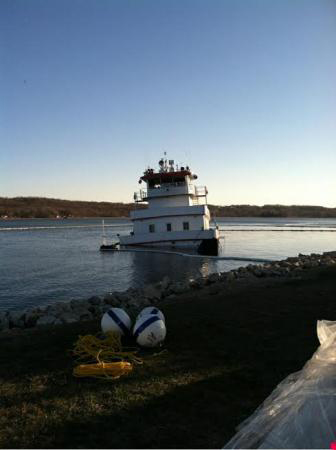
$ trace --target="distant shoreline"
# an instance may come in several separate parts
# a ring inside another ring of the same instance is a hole
[[[65,221],[70,219],[77,220],[82,220],[99,219],[103,220],[108,219],[118,219],[131,220],[129,216],[84,216],[86,217],[77,216],[75,217],[58,218],[54,217],[8,217],[6,218],[0,217],[0,221],[6,222],[4,221],[21,220],[42,220]],[[309,217],[303,216],[276,216],[278,217],[270,216],[216,216],[215,219],[238,219],[242,218],[249,219],[302,219],[312,220],[321,219],[336,219],[336,217],[321,217],[313,216]],[[210,219],[213,220],[214,216]]]
[[[13,219],[53,219],[62,220],[70,218],[75,219],[106,218],[112,218],[119,219],[128,218],[131,210],[144,208],[146,206],[133,203],[107,202],[79,201],[34,197],[18,197],[12,198],[0,197],[0,219],[8,220]],[[209,204],[209,207],[212,217],[249,218],[336,218],[336,208],[329,208],[320,206],[302,205],[265,205],[261,206],[253,205],[232,205],[222,206]]]

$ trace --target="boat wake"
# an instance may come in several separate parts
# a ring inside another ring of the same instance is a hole
[[[274,261],[270,259],[258,258],[245,257],[233,256],[212,256],[202,255],[190,253],[171,250],[142,248],[136,248],[126,247],[124,248],[120,248],[116,250],[112,248],[111,252],[115,253],[124,252],[131,252],[150,253],[154,253],[171,255],[175,255],[184,257],[197,258],[202,258],[218,260],[237,261],[253,262],[258,263],[266,263]]]

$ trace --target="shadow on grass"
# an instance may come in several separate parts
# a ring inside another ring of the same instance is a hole
[[[248,375],[238,374],[234,377],[230,374],[223,374],[183,386],[179,386],[140,405],[113,412],[108,411],[90,415],[83,409],[82,414],[72,417],[71,413],[60,423],[54,423],[40,430],[38,436],[27,442],[22,442],[8,440],[4,444],[7,448],[20,447],[53,448],[218,448],[224,445],[234,432],[235,425],[249,415],[259,403],[264,399],[265,393],[263,389],[251,389],[252,377]]]

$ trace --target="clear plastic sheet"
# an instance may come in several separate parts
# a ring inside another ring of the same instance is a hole
[[[277,448],[296,449],[304,448],[308,449],[329,448],[331,443],[336,441],[336,322],[323,320],[317,322],[317,334],[320,344],[317,350],[301,371],[291,374],[281,382],[271,394],[257,409],[250,417],[240,424],[236,435],[223,448],[237,448],[248,449],[252,448],[271,449]]]

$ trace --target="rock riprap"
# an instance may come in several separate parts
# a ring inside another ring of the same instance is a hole
[[[300,254],[296,257],[290,257],[284,260],[269,262],[265,264],[250,265],[226,272],[212,273],[206,277],[200,277],[184,281],[174,282],[166,276],[158,283],[146,285],[143,289],[137,289],[131,288],[124,292],[114,292],[106,294],[103,298],[94,296],[86,300],[72,300],[68,302],[59,302],[43,307],[37,307],[29,310],[0,312],[0,330],[7,330],[13,328],[28,328],[45,325],[58,325],[96,319],[100,319],[111,306],[124,308],[134,318],[144,307],[158,303],[164,299],[168,300],[195,289],[199,290],[207,287],[210,294],[216,294],[223,290],[233,282],[244,280],[272,277],[298,277],[306,270],[324,266],[332,266],[336,264],[336,251],[319,254],[304,255]]]

